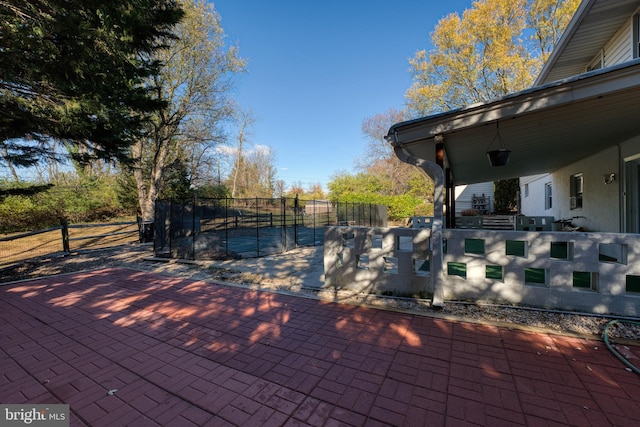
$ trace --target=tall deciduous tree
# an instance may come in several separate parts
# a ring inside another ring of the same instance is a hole
[[[245,167],[244,163],[245,159],[244,154],[243,147],[246,143],[252,132],[252,128],[255,122],[255,118],[250,111],[239,111],[237,117],[239,124],[236,138],[237,142],[236,154],[233,168],[231,188],[231,197],[237,197],[238,178]]]
[[[418,169],[401,161],[395,156],[391,147],[384,137],[392,125],[406,119],[406,112],[392,109],[384,113],[375,115],[364,120],[362,124],[362,130],[367,140],[366,154],[362,159],[356,162],[357,168],[367,174],[373,175],[387,182],[385,195],[395,196],[409,194],[422,198],[432,197],[432,180]]]
[[[581,0],[484,0],[474,2],[472,7],[460,15],[453,13],[440,20],[432,34],[433,50],[428,53],[424,50],[418,51],[410,61],[413,83],[406,94],[411,117],[422,116],[462,107],[475,102],[482,102],[530,87],[544,62]]]
[[[143,132],[148,115],[164,104],[150,93],[154,88],[143,83],[158,72],[159,64],[153,54],[172,37],[172,29],[182,16],[182,11],[175,0],[77,0],[2,0],[0,6],[0,162],[9,168],[33,166],[44,157],[56,156],[44,142],[50,138],[64,140],[67,144],[79,147],[71,152],[71,157],[81,161],[93,158],[124,159],[131,143]]]
[[[185,152],[191,150],[204,150],[212,147],[224,138],[220,125],[231,116],[233,108],[228,96],[232,83],[232,75],[244,69],[245,63],[239,57],[235,48],[227,48],[224,43],[225,37],[219,17],[212,4],[201,0],[179,0],[185,11],[185,17],[175,29],[178,39],[174,40],[155,57],[165,65],[154,79],[151,85],[157,88],[156,99],[167,103],[153,119],[147,137],[138,139],[132,148],[132,155],[135,161],[134,175],[138,191],[138,198],[143,218],[153,220],[155,203],[163,187],[163,177],[168,166],[181,156],[185,159],[202,158]],[[193,180],[195,167],[192,163],[189,172]]]
[[[317,200],[326,198],[326,195],[322,186],[320,183],[314,183],[316,184],[312,184],[305,195],[306,199],[312,199]]]
[[[256,197],[265,198],[272,198],[276,190],[276,170],[274,164],[274,154],[270,147],[266,146],[257,145],[248,150],[246,146],[242,151],[237,152],[237,159],[234,164],[234,167],[229,178],[235,191],[231,197],[250,198]]]
[[[463,107],[472,103],[488,101],[531,86],[579,4],[581,0],[481,0],[473,3],[473,7],[465,11],[461,16],[456,13],[451,14],[439,21],[432,35],[433,50],[428,53],[424,50],[418,51],[410,61],[413,83],[405,94],[411,117],[424,116]],[[499,183],[496,196],[501,195],[505,200],[496,200],[496,206],[513,207],[518,186],[513,182]]]

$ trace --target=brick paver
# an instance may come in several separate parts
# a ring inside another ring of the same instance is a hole
[[[640,425],[640,377],[629,371],[599,342],[571,337],[523,331],[345,305],[115,268],[32,280],[0,287],[0,403],[69,403],[72,412],[71,425],[287,426],[380,425],[434,426],[479,425]]]

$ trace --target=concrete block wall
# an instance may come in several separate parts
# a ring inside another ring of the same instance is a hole
[[[391,293],[395,295],[412,295],[433,291],[431,278],[430,241],[431,230],[426,228],[420,229],[352,227],[326,227],[324,249],[325,285],[377,294]]]
[[[442,261],[444,300],[466,300],[513,304],[575,311],[632,316],[640,316],[640,234],[547,232],[474,230],[444,229],[443,234],[445,253]],[[325,286],[329,286],[379,294],[410,295],[422,292],[433,293],[434,266],[430,258],[431,248],[431,230],[427,228],[416,229],[351,227],[326,227],[324,248]],[[422,262],[429,262],[428,272],[420,268]]]
[[[640,235],[634,234],[551,232],[494,231],[480,230],[449,230],[442,231],[446,249],[443,260],[445,275],[445,300],[463,299],[510,303],[567,310],[635,316],[640,315],[640,295],[636,284],[640,277]],[[502,270],[502,278],[494,277]]]

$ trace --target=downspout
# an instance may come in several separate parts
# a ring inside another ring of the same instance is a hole
[[[443,270],[443,237],[442,233],[443,225],[443,206],[445,179],[443,169],[435,163],[431,162],[412,156],[400,145],[394,145],[394,151],[396,156],[402,161],[420,168],[424,170],[434,183],[434,219],[431,230],[431,243],[432,247],[431,258],[431,266],[434,283],[434,292],[431,304],[435,307],[443,307],[444,303],[444,292],[443,285],[444,281]]]

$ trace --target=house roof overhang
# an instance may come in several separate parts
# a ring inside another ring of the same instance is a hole
[[[598,70],[512,94],[491,102],[471,105],[465,108],[392,125],[385,138],[395,147],[401,147],[410,155],[432,162],[436,161],[436,140],[444,142],[445,164],[450,170],[455,184],[467,184],[548,173],[613,146],[640,134],[640,59],[619,65]],[[485,154],[496,138],[498,122],[501,139],[511,152],[508,165],[492,168]]]
[[[640,6],[640,2],[636,0],[586,0],[581,3],[557,44],[545,64],[536,80],[535,85],[540,85],[582,73],[585,69],[585,65],[592,62],[605,45]]]

